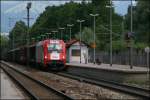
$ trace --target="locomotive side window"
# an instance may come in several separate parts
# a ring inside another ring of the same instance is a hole
[[[49,44],[48,47],[48,52],[50,53],[54,51],[59,52],[63,51],[62,50],[62,45],[60,44],[55,44],[57,43],[53,44]]]

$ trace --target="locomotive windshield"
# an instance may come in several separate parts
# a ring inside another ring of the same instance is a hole
[[[50,53],[54,51],[61,52],[62,48],[62,46],[63,45],[59,44],[54,43],[56,44],[52,43],[54,44],[49,44],[48,47],[48,52]]]

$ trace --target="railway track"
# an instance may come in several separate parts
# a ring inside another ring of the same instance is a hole
[[[66,99],[73,100],[73,98],[49,86],[38,80],[37,80],[30,76],[12,67],[11,67],[8,65],[2,62],[1,63],[1,68],[12,78],[23,88],[32,99],[39,99],[37,100],[42,99],[42,100],[45,99]]]
[[[145,99],[149,99],[150,98],[149,95],[149,90],[144,89],[135,87],[133,87],[126,85],[120,84],[113,82],[106,81],[104,80],[100,80],[102,81],[90,79],[83,77],[75,75],[71,75],[70,73],[64,72],[60,72],[58,73],[52,73],[58,75],[58,76],[69,77],[69,79],[74,79],[80,81],[82,82],[80,83],[87,83],[102,87],[105,87],[112,90],[116,90],[121,92],[122,93],[128,94],[133,96]],[[73,83],[66,83],[66,81],[64,81],[65,85],[66,84],[70,85],[68,86],[67,87],[70,87],[71,89],[72,92],[72,85],[71,88],[70,86]],[[56,81],[59,85],[60,84],[64,83],[61,80],[58,81],[58,82]],[[39,74],[41,74],[41,73],[41,71],[39,71],[40,73],[37,73],[37,71],[34,71],[38,74],[36,75],[36,74],[33,74],[33,75],[38,77],[37,75]],[[44,77],[46,74],[44,71],[43,74],[44,72],[45,74],[44,73]],[[79,88],[75,86],[76,88],[75,90]],[[76,97],[73,99],[78,98],[78,96]],[[49,78],[49,81],[52,79],[50,78]],[[57,89],[56,87],[55,89],[59,90],[59,88]],[[63,89],[65,91],[69,91],[64,89]],[[30,76],[32,76],[32,75],[31,73]],[[51,83],[52,83],[54,82],[50,82]],[[56,86],[56,83],[54,83],[55,84]],[[84,89],[83,87],[82,90]],[[47,73],[47,74],[47,75],[49,74]],[[55,78],[57,79],[59,78]],[[52,81],[54,81],[53,79]],[[54,95],[53,97],[55,97]],[[53,75],[52,76],[53,78]],[[61,89],[61,86],[60,87]],[[70,90],[69,88],[68,89]]]
[[[150,99],[150,90],[142,88],[132,86],[123,84],[120,84],[115,82],[103,80],[98,80],[90,79],[86,77],[78,76],[80,75],[75,75],[65,72],[61,72],[57,73],[57,75],[61,75],[62,76],[67,77],[78,80],[84,82],[96,85],[105,87],[107,88],[116,90],[127,94],[136,96],[146,99]]]

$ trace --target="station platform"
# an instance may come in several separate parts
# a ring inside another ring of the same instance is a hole
[[[129,65],[122,65],[116,64],[112,64],[112,66],[109,65],[111,64],[103,64],[103,63],[99,65],[91,63],[84,64],[76,63],[68,63],[66,64],[70,66],[83,67],[92,68],[99,69],[110,70],[114,71],[127,72],[133,72],[134,73],[135,72],[144,73],[148,71],[148,68],[146,67],[141,67],[133,66],[132,70]]]
[[[148,74],[149,72],[147,67],[141,67],[133,66],[133,67],[131,70],[129,65],[120,65],[114,64],[111,66],[108,64],[103,64],[103,63],[99,65],[91,63],[86,64],[74,63],[69,63],[65,64],[68,66],[68,73],[74,74],[82,76],[89,78],[94,78],[92,79],[100,80],[102,79],[111,81],[122,82],[120,83],[127,81],[125,82],[129,81],[127,82],[133,81],[135,82],[140,80],[141,82],[145,81],[149,79],[149,75]]]
[[[20,99],[18,100],[22,99],[20,100],[24,99],[28,99],[27,98],[21,90],[22,89],[19,89],[15,83],[10,79],[4,71],[0,68],[0,83],[1,87],[0,85],[1,89],[0,100],[5,100],[16,99]]]

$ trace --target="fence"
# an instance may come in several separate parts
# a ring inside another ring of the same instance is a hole
[[[130,60],[129,56],[130,58],[129,53],[128,51],[125,52],[113,53],[112,58],[112,63],[115,64],[120,64],[129,65],[129,61],[130,63],[129,58]],[[146,54],[147,53],[143,52],[138,53],[134,51],[132,55],[132,62],[133,60],[132,64],[135,66],[147,66],[146,63],[147,65],[146,58]],[[103,63],[110,63],[110,56],[109,52],[96,52],[96,54],[95,58],[98,59]],[[89,53],[89,62],[93,62],[93,53],[91,50]]]

